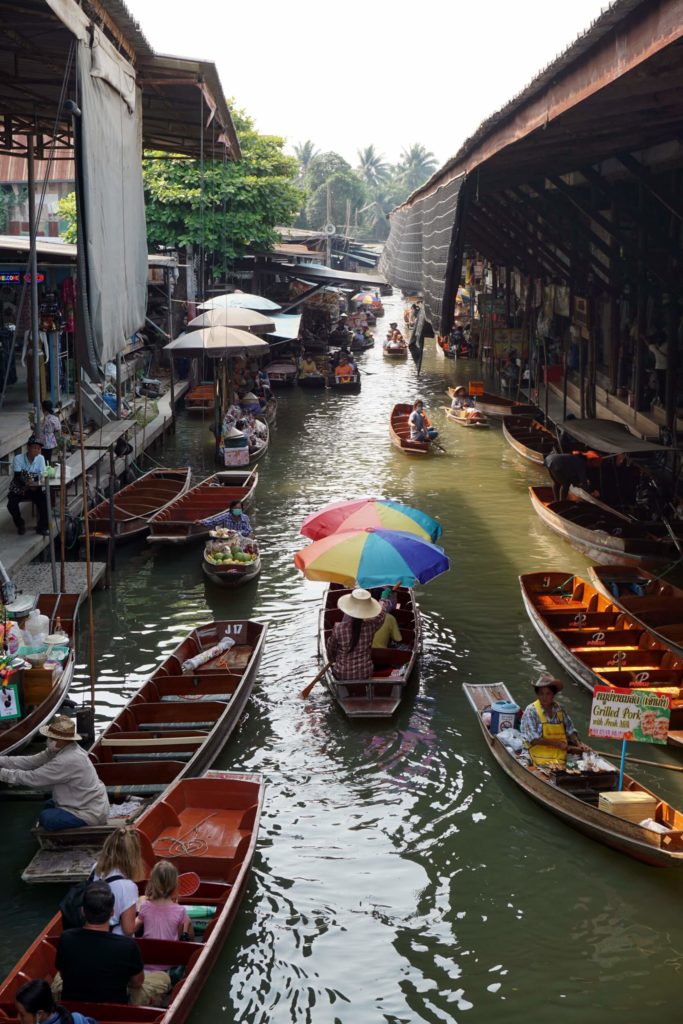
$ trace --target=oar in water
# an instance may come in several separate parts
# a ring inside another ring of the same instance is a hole
[[[333,662],[329,661],[323,667],[313,679],[299,694],[299,699],[307,699],[309,695],[317,683],[324,675],[327,670],[331,668]]]
[[[679,772],[683,772],[683,766],[641,759],[630,756],[627,753],[626,760],[636,764],[654,767]],[[602,751],[593,751],[600,756],[615,760],[621,760],[621,753],[610,753]]]

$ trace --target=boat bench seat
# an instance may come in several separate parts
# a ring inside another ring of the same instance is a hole
[[[628,669],[622,669],[620,674],[614,666],[598,670],[598,674],[603,677],[613,685],[622,685],[619,680],[619,676],[623,677],[623,686],[628,687],[635,686],[648,688],[654,684],[659,687],[680,687],[683,682],[683,669],[664,669],[655,667]],[[636,676],[648,675],[646,680],[637,680]]]
[[[609,629],[615,627],[617,622],[617,613],[611,612],[573,613],[575,612],[561,610],[544,612],[544,617],[553,630],[568,629],[572,628],[589,630],[601,629]]]

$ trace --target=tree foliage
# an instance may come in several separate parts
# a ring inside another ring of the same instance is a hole
[[[69,243],[76,243],[77,237],[76,192],[73,192],[59,199],[57,204],[59,220],[66,223],[66,229],[60,233],[63,240]]]
[[[358,150],[358,172],[368,188],[377,188],[390,177],[391,169],[388,163],[384,160],[383,155],[378,153],[372,144],[364,148]]]
[[[297,160],[283,153],[284,138],[258,134],[251,118],[242,111],[231,107],[242,151],[242,160],[237,163],[205,163],[203,170],[197,160],[168,159],[158,154],[147,155],[143,165],[148,237],[151,246],[203,245],[206,253],[212,254],[216,268],[223,271],[249,248],[268,250],[277,240],[276,226],[290,224],[301,207],[304,195],[294,182],[297,172]]]

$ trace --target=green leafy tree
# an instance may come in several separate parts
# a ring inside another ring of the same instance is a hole
[[[426,181],[437,168],[437,161],[434,155],[421,144],[414,144],[402,151],[398,169],[399,174],[408,193],[409,194]]]
[[[76,194],[73,192],[58,200],[57,206],[58,210],[59,221],[66,223],[66,228],[60,233],[60,237],[66,242],[75,243],[77,239]]]
[[[218,270],[225,270],[250,247],[268,251],[277,240],[276,226],[291,224],[303,202],[303,194],[295,183],[298,167],[296,159],[283,153],[284,141],[282,137],[261,135],[256,130],[252,119],[243,111],[232,107],[232,112],[242,152],[242,160],[237,163],[205,163],[204,170],[196,160],[166,159],[159,154],[146,156],[143,168],[145,186],[148,239],[151,245],[164,246],[202,244]]]
[[[391,172],[391,168],[384,160],[382,154],[378,154],[373,144],[358,150],[358,172],[365,183],[370,188],[375,188],[388,179]]]
[[[305,212],[305,222],[308,227],[319,230],[328,220],[327,205],[328,185],[330,196],[330,216],[333,223],[339,228],[347,222],[347,204],[350,204],[351,220],[355,214],[367,201],[367,193],[364,183],[358,174],[345,159],[335,152],[326,152],[316,155],[310,162],[304,181],[308,194]]]
[[[303,177],[306,173],[311,162],[318,152],[314,144],[310,139],[304,142],[294,146],[294,153],[300,168],[300,175]]]

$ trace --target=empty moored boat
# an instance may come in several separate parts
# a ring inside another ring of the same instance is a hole
[[[188,413],[192,415],[203,415],[205,416],[214,412],[216,403],[215,386],[213,383],[197,385],[189,389],[185,396],[185,408]]]
[[[191,468],[171,469],[158,468],[150,471],[126,486],[113,496],[113,516],[109,499],[104,500],[88,512],[90,537],[93,542],[106,541],[113,538],[117,543],[142,536],[149,529],[149,520],[173,501],[187,492],[191,477]],[[113,533],[111,527],[113,517]]]
[[[504,417],[502,422],[503,434],[512,448],[524,458],[532,462],[542,465],[546,456],[560,448],[556,436],[546,427],[532,416],[512,415]]]
[[[258,470],[222,470],[209,477],[169,504],[149,519],[149,534],[146,541],[153,544],[182,544],[208,537],[211,527],[205,524],[204,520],[228,509],[232,501],[240,501],[245,508],[252,502],[258,479]]]
[[[602,595],[623,611],[632,619],[650,631],[683,657],[683,590],[642,569],[612,565],[591,567],[588,571],[591,582]]]

